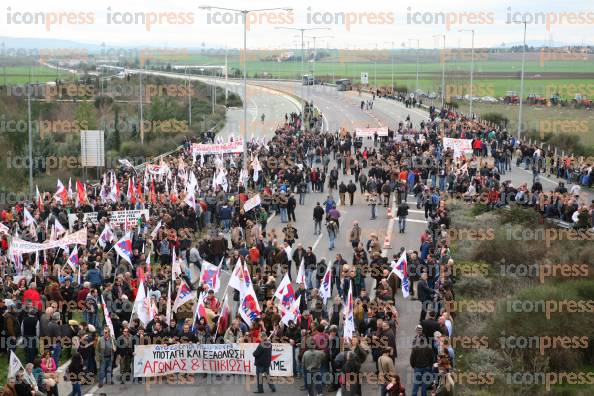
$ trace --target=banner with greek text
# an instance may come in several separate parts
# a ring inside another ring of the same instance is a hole
[[[149,215],[149,209],[144,209],[142,210],[137,210],[115,211],[110,212],[109,215],[110,223],[113,225],[122,225],[126,223],[126,221],[133,227],[135,227],[138,220],[143,214],[148,221]],[[98,212],[89,212],[83,214],[83,224],[90,222],[93,224],[98,224],[97,215],[98,217]],[[76,220],[78,220],[78,214],[69,214],[68,217],[69,223],[69,227],[72,229]]]
[[[244,204],[243,208],[245,213],[246,213],[255,207],[256,207],[261,204],[260,194],[256,194],[255,196],[247,200]]]
[[[258,343],[209,344],[185,343],[184,344],[162,345],[136,345],[134,357],[134,377],[150,377],[166,375],[175,373],[186,374],[200,373],[223,374],[233,374],[256,375],[256,369],[253,354],[257,347]],[[285,377],[293,375],[293,367],[292,348],[290,344],[272,343],[272,360],[270,368],[270,376],[281,376]]]
[[[239,140],[224,143],[216,144],[200,144],[194,143],[192,146],[192,153],[194,156],[203,155],[220,154],[239,153],[243,152],[243,139],[237,139]]]
[[[458,139],[443,137],[443,144],[444,150],[451,148],[454,153],[454,158],[458,158],[466,153],[472,152],[472,139]]]
[[[388,136],[388,128],[386,127],[381,127],[377,128],[356,128],[355,131],[356,137],[373,137],[376,132],[377,132],[378,137],[383,137]]]
[[[21,240],[17,238],[12,239],[10,248],[13,253],[18,254],[30,253],[45,250],[76,244],[77,245],[86,245],[87,241],[87,229],[85,228],[74,233],[67,235],[60,240],[48,241],[41,243],[37,243]]]

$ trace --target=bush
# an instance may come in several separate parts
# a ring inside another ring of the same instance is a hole
[[[493,112],[491,113],[487,113],[483,114],[482,119],[498,125],[503,128],[507,127],[508,122],[509,124],[509,119],[503,115],[499,113],[495,113]]]

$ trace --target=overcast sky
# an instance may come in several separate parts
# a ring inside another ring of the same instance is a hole
[[[418,38],[422,48],[435,48],[444,44],[431,36],[446,34],[447,48],[470,47],[471,34],[458,29],[475,29],[475,47],[493,47],[522,41],[523,28],[521,24],[509,23],[510,13],[518,22],[525,18],[529,21],[527,38],[529,42],[551,40],[555,43],[594,43],[594,7],[592,1],[518,0],[503,2],[499,0],[464,1],[458,0],[437,1],[419,0],[404,2],[384,0],[365,1],[257,0],[217,0],[203,3],[199,0],[128,0],[119,2],[96,0],[91,1],[71,0],[48,1],[44,0],[8,1],[0,5],[0,36],[63,39],[93,43],[155,45],[176,48],[199,47],[203,44],[237,49],[243,45],[243,29],[240,18],[235,22],[233,13],[220,14],[215,10],[208,11],[199,9],[201,4],[232,8],[251,9],[290,6],[292,11],[274,11],[267,14],[254,14],[260,21],[250,25],[247,47],[267,49],[295,47],[298,40],[295,31],[279,30],[274,27],[311,28],[330,28],[307,33],[311,35],[334,37],[318,39],[318,47],[347,48],[390,48],[392,40],[399,49],[405,44],[415,46],[408,38]],[[137,13],[173,13],[175,17],[165,18],[148,26]],[[448,26],[435,18],[443,11],[453,23]],[[77,15],[62,15],[62,22],[55,21],[56,13],[85,13],[80,19]],[[348,13],[350,25],[345,24],[341,13]],[[551,23],[547,25],[541,20],[545,13]],[[130,23],[122,23],[128,18],[138,18]]]

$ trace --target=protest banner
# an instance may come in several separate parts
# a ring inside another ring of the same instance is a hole
[[[253,354],[258,345],[257,343],[208,344],[185,343],[184,344],[162,345],[136,345],[134,357],[134,377],[152,377],[177,373],[184,374],[204,373],[219,374],[232,374],[255,375],[256,371]],[[273,343],[272,348],[272,360],[270,370],[270,376],[293,376],[293,368],[292,348],[290,344]]]
[[[122,225],[126,223],[126,221],[130,224],[135,224],[138,219],[143,215],[148,219],[149,217],[149,209],[143,209],[140,210],[113,211],[109,213],[109,220],[112,225]],[[86,213],[83,213],[82,223],[85,224],[89,222],[93,224],[98,224],[98,212],[90,212]],[[79,219],[77,214],[69,214],[68,217],[70,230],[74,225],[75,221]]]
[[[355,133],[356,137],[373,137],[376,132],[379,137],[383,137],[388,136],[388,128],[386,127],[381,127],[377,128],[357,128],[355,129]]]
[[[454,158],[458,158],[467,153],[472,153],[472,139],[458,139],[443,137],[443,144],[444,150],[451,148],[454,153]]]
[[[62,239],[53,241],[46,241],[42,243],[37,243],[26,241],[16,238],[12,239],[10,247],[12,253],[19,254],[29,253],[56,248],[62,248],[66,246],[75,244],[80,245],[87,245],[87,229],[85,228],[74,233],[66,235]]]
[[[247,200],[244,204],[243,208],[245,213],[256,207],[261,204],[260,194],[256,194],[255,196]]]
[[[243,151],[243,139],[238,140],[224,143],[216,144],[200,144],[196,143],[192,144],[192,156],[204,155],[219,154],[240,153],[244,152]]]

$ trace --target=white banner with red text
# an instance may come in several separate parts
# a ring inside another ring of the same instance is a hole
[[[137,227],[139,218],[144,215],[147,220],[149,219],[149,209],[143,209],[141,210],[135,210],[115,211],[109,212],[109,221],[111,225],[125,225],[127,221],[130,229]],[[94,224],[98,224],[97,218],[98,216],[98,212],[86,212],[88,213],[83,213],[82,224],[90,223]],[[69,214],[68,217],[70,230],[78,218],[78,214]]]
[[[378,137],[384,137],[388,136],[388,128],[386,127],[381,127],[377,128],[373,127],[375,128],[357,128],[355,129],[355,133],[356,137],[374,137],[374,134],[377,132]]]
[[[472,139],[459,139],[443,137],[443,146],[444,150],[451,148],[454,153],[454,158],[458,158],[464,155],[472,153]]]
[[[16,238],[12,239],[10,247],[12,253],[19,254],[29,253],[56,248],[62,248],[66,246],[75,244],[85,246],[87,242],[87,229],[85,228],[74,233],[66,235],[61,239],[53,241],[47,241],[42,243],[38,243],[26,241]]]
[[[184,374],[204,373],[219,374],[232,374],[255,375],[256,371],[253,354],[259,344],[255,343],[209,344],[184,343],[169,345],[136,345],[134,357],[134,377],[149,377],[160,376],[177,373]],[[285,377],[293,375],[293,367],[292,346],[288,344],[272,343],[272,358],[269,375]]]
[[[237,140],[224,143],[216,144],[200,144],[196,143],[192,144],[192,155],[196,156],[201,155],[223,154],[238,153],[243,153],[243,142],[242,138]]]

